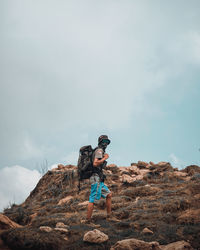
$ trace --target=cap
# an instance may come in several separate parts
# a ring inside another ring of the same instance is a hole
[[[101,135],[98,139],[98,143],[103,142],[101,141],[106,141],[108,145],[109,144],[110,144],[111,141],[109,140],[107,135]]]

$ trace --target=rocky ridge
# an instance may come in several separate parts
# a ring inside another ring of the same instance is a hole
[[[179,171],[171,166],[169,162],[160,162],[156,164],[152,162],[144,162],[140,161],[127,167],[119,167],[114,164],[108,165],[104,171],[107,177],[105,182],[112,192],[112,210],[116,221],[106,221],[105,199],[101,199],[95,206],[93,214],[93,224],[99,224],[98,229],[91,225],[84,224],[90,189],[89,181],[87,180],[81,183],[81,191],[78,193],[77,167],[72,165],[58,165],[58,167],[46,173],[40,180],[25,202],[20,205],[13,205],[10,209],[5,209],[3,214],[0,215],[0,234],[1,238],[0,245],[1,249],[96,249],[163,249],[167,250],[178,249],[200,249],[200,167],[194,165],[186,167],[184,170]]]

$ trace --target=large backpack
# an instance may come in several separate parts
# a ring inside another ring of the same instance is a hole
[[[79,186],[79,192],[80,190],[80,182],[81,180],[90,178],[93,172],[93,155],[96,149],[92,149],[91,145],[87,145],[80,148],[79,153],[78,164],[78,168]]]

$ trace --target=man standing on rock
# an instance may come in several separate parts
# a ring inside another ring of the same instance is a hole
[[[111,198],[112,194],[108,188],[104,183],[105,176],[103,174],[103,169],[107,164],[106,160],[110,157],[109,156],[105,151],[108,144],[109,146],[110,142],[110,141],[106,135],[101,135],[98,139],[98,147],[95,151],[93,157],[93,173],[91,177],[90,176],[91,191],[89,199],[89,201],[87,213],[87,218],[86,222],[90,223],[94,206],[94,205],[101,197],[106,198],[107,218],[109,220],[115,219],[111,217]]]

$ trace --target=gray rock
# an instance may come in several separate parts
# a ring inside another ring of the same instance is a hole
[[[59,222],[56,224],[56,228],[62,228],[69,229],[69,226],[64,224],[63,222]]]
[[[120,241],[119,241],[113,246],[112,246],[110,250],[142,250],[161,250],[161,249],[158,242],[147,242],[140,240],[139,240],[132,238],[133,239],[128,239]]]
[[[108,235],[105,234],[97,229],[92,230],[94,231],[90,231],[85,234],[83,238],[83,242],[84,241],[92,243],[100,243],[104,242],[108,240]]]
[[[40,228],[38,228],[42,231],[47,232],[51,232],[52,230],[52,228],[47,226],[40,226]]]
[[[69,233],[69,230],[64,228],[55,228],[54,230],[58,231],[62,233]]]
[[[144,228],[142,232],[144,234],[153,234],[153,231],[149,230],[151,229],[145,228]]]
[[[174,242],[164,246],[160,246],[162,250],[191,250],[193,249],[189,243],[183,240],[184,241],[180,241]]]

